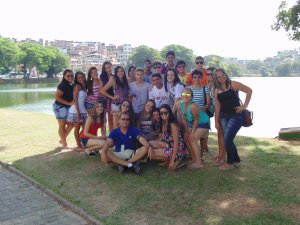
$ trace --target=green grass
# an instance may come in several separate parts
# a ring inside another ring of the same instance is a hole
[[[245,137],[237,137],[236,141],[242,160],[242,166],[238,169],[224,172],[215,167],[208,158],[217,151],[217,139],[215,134],[211,134],[209,140],[210,152],[205,154],[206,158],[203,169],[190,171],[184,168],[172,173],[152,162],[142,165],[143,173],[140,177],[130,172],[119,174],[115,168],[106,167],[101,164],[98,158],[89,158],[77,152],[69,151],[64,151],[58,146],[57,123],[54,117],[36,113],[19,112],[0,109],[0,160],[8,162],[43,185],[47,187],[81,208],[104,224],[154,224],[218,224],[299,224],[300,218],[300,195],[299,191],[300,181],[299,177],[300,169],[300,151],[299,142],[286,142],[273,139],[260,139]],[[71,134],[68,139],[69,145],[75,145]]]

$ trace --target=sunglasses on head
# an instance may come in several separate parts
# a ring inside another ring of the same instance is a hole
[[[160,115],[168,115],[170,113],[167,111],[162,111],[161,110]]]
[[[191,97],[191,94],[189,93],[182,93],[182,95],[180,96],[185,97]]]
[[[204,62],[203,61],[200,61],[196,62],[196,64],[204,64]]]

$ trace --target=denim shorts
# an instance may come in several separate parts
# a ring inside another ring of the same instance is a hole
[[[56,117],[56,119],[65,120],[67,119],[68,111],[69,107],[68,106],[64,106],[54,103],[53,104],[53,111]]]
[[[94,104],[88,102],[84,102],[85,108],[88,109],[92,109]]]
[[[81,142],[83,146],[83,147],[87,147],[87,145],[89,138],[81,138]]]
[[[201,128],[210,129],[210,124],[208,123],[202,123],[197,125],[199,126],[196,128]],[[193,124],[188,122],[188,127],[191,128],[193,127]]]

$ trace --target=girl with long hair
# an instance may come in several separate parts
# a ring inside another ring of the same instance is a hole
[[[105,126],[105,113],[104,108],[102,103],[95,103],[93,106],[92,111],[90,115],[88,115],[83,131],[81,135],[81,139],[82,145],[86,148],[85,151],[87,155],[92,157],[97,155],[98,151],[104,146],[106,138]],[[101,136],[97,135],[98,131],[101,127]]]
[[[85,107],[87,111],[88,114],[91,114],[92,110],[94,104],[98,102],[100,95],[100,80],[98,75],[98,71],[96,67],[91,67],[90,69],[89,67],[88,74],[86,87],[87,89],[87,96],[85,100]]]
[[[60,138],[59,142],[63,147],[67,147],[67,144],[66,139],[68,135],[73,127],[72,124],[67,123],[66,121],[69,107],[73,104],[73,84],[74,76],[72,70],[68,69],[66,69],[63,73],[63,78],[59,85],[58,84],[57,89],[55,93],[55,101],[53,104],[53,110],[59,125],[58,133]]]
[[[154,133],[152,121],[152,115],[153,111],[155,108],[155,101],[151,99],[148,99],[141,112],[140,117],[137,123],[137,129],[138,127],[141,131],[146,140],[154,140],[155,135]]]
[[[109,61],[105,61],[102,66],[102,70],[100,76],[100,92],[102,93],[102,90],[104,86],[108,83],[110,79],[114,76],[112,72],[112,63]],[[105,99],[104,101],[105,103],[105,111],[107,115],[109,130],[111,132],[113,128],[113,116],[111,112],[111,99],[106,96],[102,94],[102,95]],[[113,96],[114,96],[114,90],[112,86],[105,91],[108,95]]]
[[[180,79],[177,72],[174,68],[168,68],[164,79],[164,83],[165,91],[169,93],[171,106],[172,108],[174,104],[181,99],[181,94],[184,87],[181,83]]]
[[[77,146],[77,150],[83,150],[80,139],[80,129],[84,124],[87,117],[87,113],[85,107],[85,98],[87,97],[86,84],[86,78],[84,73],[82,72],[76,72],[75,74],[74,89],[73,93],[74,103],[69,109],[67,118],[67,122],[74,125],[74,135],[76,142]]]
[[[240,159],[238,153],[237,148],[234,142],[234,139],[242,125],[243,120],[243,116],[242,112],[246,109],[251,99],[252,93],[252,89],[249,87],[239,82],[235,81],[231,81],[223,68],[217,68],[215,72],[215,114],[215,126],[217,130],[222,129],[224,135],[224,139],[227,155],[227,162],[219,167],[220,169],[225,170],[233,169],[235,165],[236,166],[240,164]],[[238,90],[246,93],[246,97],[244,103],[241,104],[238,94]]]
[[[164,136],[164,141],[150,141],[150,145],[148,153],[148,157],[151,159],[161,161],[168,165],[168,169],[172,171],[179,167],[179,164],[183,158],[184,159],[186,155],[186,151],[184,147],[184,143],[181,131],[179,127],[176,119],[172,111],[170,106],[164,103],[160,108],[160,131]]]

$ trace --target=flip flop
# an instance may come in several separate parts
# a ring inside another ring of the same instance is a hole
[[[195,169],[199,169],[203,167],[203,165],[197,166],[193,165],[195,164],[191,164],[187,166],[187,168],[192,170]]]

